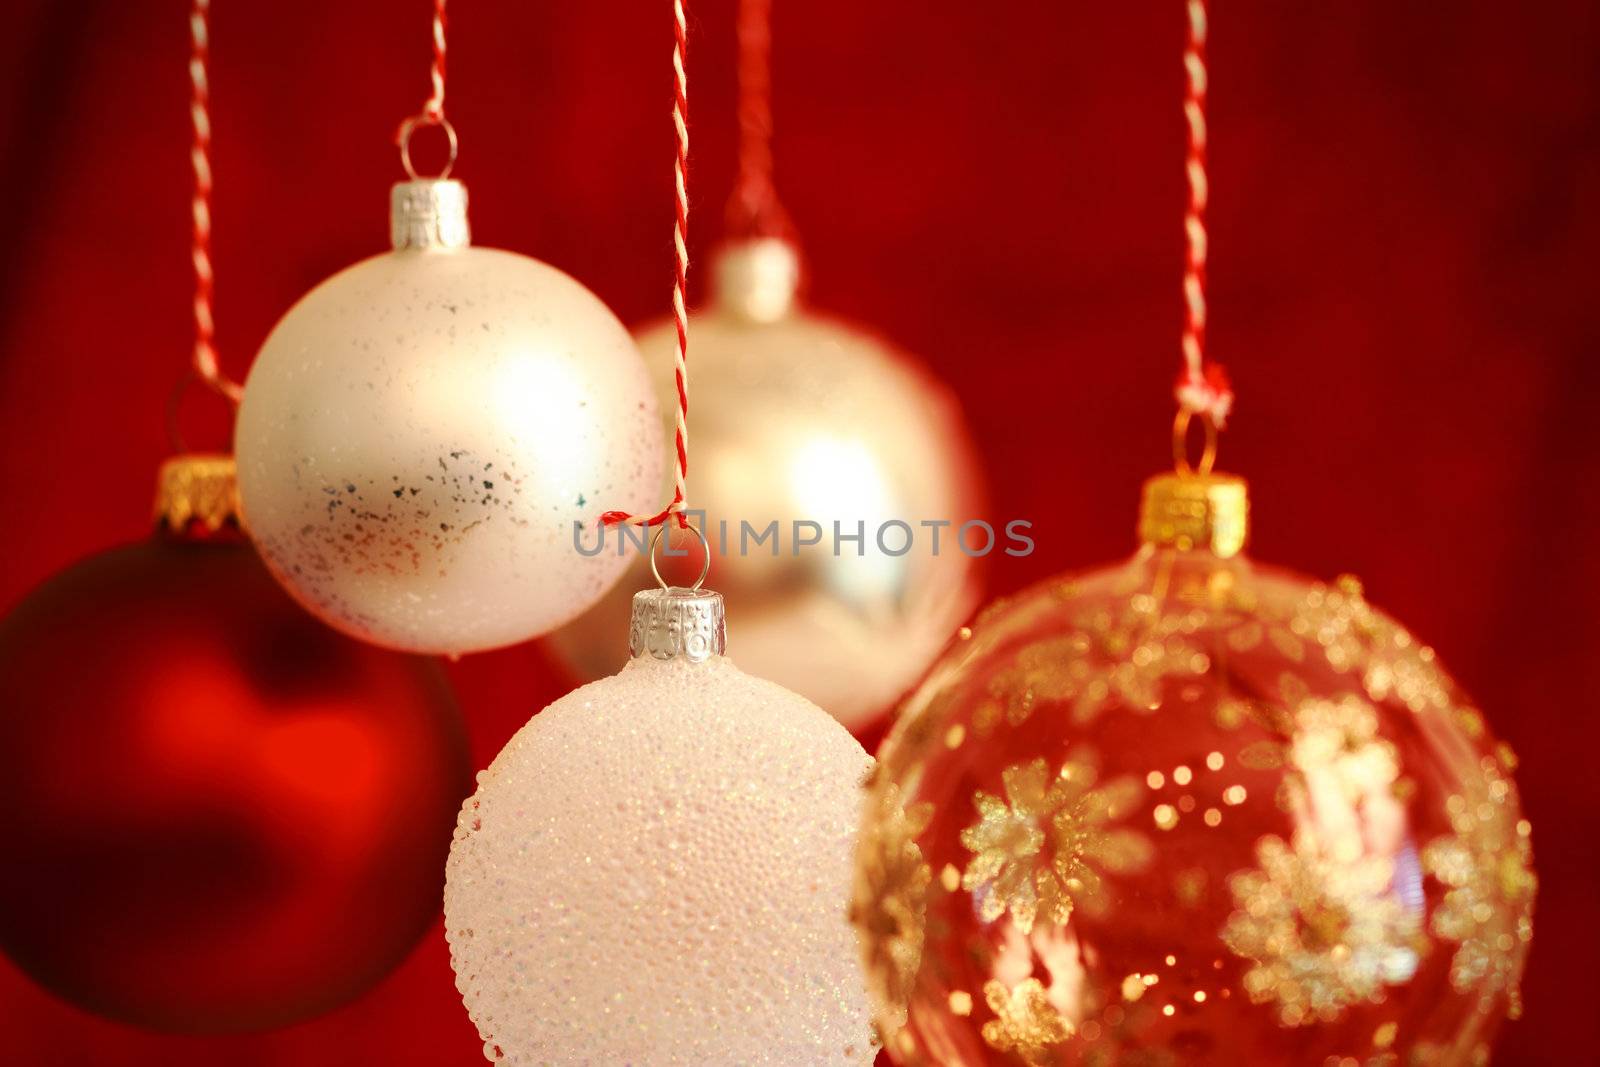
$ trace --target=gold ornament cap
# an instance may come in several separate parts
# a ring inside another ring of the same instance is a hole
[[[391,239],[394,250],[453,250],[466,247],[471,243],[467,211],[467,190],[460,181],[442,178],[419,178],[396,183],[391,190]]]
[[[228,525],[239,525],[236,467],[234,456],[224,454],[194,453],[168,458],[159,468],[154,513],[155,523],[174,532],[182,532],[197,522],[213,533]]]
[[[1175,548],[1182,551],[1203,550],[1225,559],[1239,554],[1247,543],[1249,502],[1246,481],[1234,475],[1177,471],[1160,474],[1149,479],[1144,483],[1138,530],[1141,542],[1159,547]]]
[[[765,237],[729,243],[719,250],[713,261],[713,299],[717,307],[751,323],[764,324],[775,322],[786,316],[795,305],[800,285],[801,267],[798,249],[792,242],[781,238]]]

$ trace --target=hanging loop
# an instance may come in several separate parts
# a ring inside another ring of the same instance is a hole
[[[699,592],[708,576],[711,564],[711,552],[708,539],[700,528],[692,524],[684,524],[684,527],[694,534],[701,546],[703,554],[703,562],[698,576],[690,589]],[[650,551],[651,572],[662,589],[672,588],[660,573],[657,555],[657,548],[670,527],[667,522],[663,522],[656,530],[651,542]]]
[[[1189,431],[1192,414],[1187,408],[1180,408],[1175,418],[1173,426],[1173,455],[1176,469],[1179,474],[1205,477],[1212,472],[1217,454],[1218,436],[1216,424],[1208,413],[1199,416],[1204,433],[1202,452],[1197,464],[1191,466],[1189,459]]]
[[[397,137],[403,167],[411,181],[423,180],[424,176],[418,174],[413,164],[410,152],[412,134],[420,127],[438,126],[442,129],[448,140],[448,157],[440,173],[432,176],[432,180],[444,180],[449,176],[457,159],[459,146],[457,134],[452,124],[441,115],[422,113],[405,119],[400,125]]]
[[[190,385],[199,377],[192,368],[186,368],[169,391],[164,407],[164,422],[168,441],[174,452],[180,454],[189,452],[189,448],[180,424],[180,417],[182,402]]]

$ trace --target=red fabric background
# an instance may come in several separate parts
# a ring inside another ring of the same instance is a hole
[[[1600,10],[1590,3],[1290,4],[1220,3],[1212,21],[1212,347],[1233,373],[1241,400],[1222,455],[1254,484],[1257,556],[1325,577],[1355,571],[1372,597],[1436,646],[1518,752],[1542,881],[1524,1021],[1508,1028],[1497,1063],[1539,1064],[1589,1059],[1597,1043],[1595,890],[1597,555],[1586,551],[1600,515],[1594,258],[1600,231]],[[990,568],[993,592],[1128,553],[1139,479],[1163,466],[1178,352],[1182,190],[1181,4],[812,0],[777,6],[775,67],[780,185],[810,254],[815,304],[880,327],[960,390],[992,482],[995,517],[1033,519],[1040,551]],[[0,484],[7,498],[0,605],[79,556],[141,535],[163,437],[162,404],[190,348],[185,3],[11,2],[0,48],[0,204]],[[545,257],[588,283],[630,323],[667,311],[670,273],[669,0],[551,3],[461,3],[452,24],[450,98],[479,241]],[[385,244],[387,186],[399,173],[389,134],[426,94],[427,5],[419,0],[219,4],[213,25],[219,344],[237,376],[277,316],[318,279]],[[26,1064],[467,1065],[482,1062],[436,933],[393,978],[359,1003],[313,1023],[250,1039],[176,1041],[101,1023],[50,1000],[0,961],[0,1060]],[[732,168],[732,0],[691,5],[694,251],[715,238]],[[453,668],[480,765],[566,682],[535,645],[466,661]],[[197,443],[221,443],[224,423],[210,401],[191,398],[183,423]]]

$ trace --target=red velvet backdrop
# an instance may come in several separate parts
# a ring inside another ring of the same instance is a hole
[[[1597,505],[1595,251],[1600,241],[1600,10],[1585,3],[1290,4],[1218,2],[1212,22],[1212,348],[1234,374],[1240,398],[1223,459],[1254,482],[1257,556],[1326,577],[1353,570],[1373,598],[1434,644],[1517,750],[1542,881],[1524,1021],[1507,1028],[1498,1063],[1575,1062],[1593,1057],[1598,724],[1594,712]],[[1033,519],[1040,551],[991,568],[993,591],[1128,553],[1139,479],[1165,464],[1179,325],[1182,6],[1022,0],[984,6],[922,0],[814,0],[777,6],[775,62],[779,183],[806,242],[816,304],[874,325],[925,359],[962,394],[992,482],[995,515]],[[10,4],[0,51],[0,198],[7,222],[0,257],[0,482],[8,499],[0,605],[83,554],[142,535],[163,438],[162,405],[190,349],[185,2],[27,1]],[[569,3],[461,3],[452,23],[450,96],[479,242],[538,254],[587,282],[629,322],[667,311],[670,255],[670,0]],[[218,4],[212,27],[219,343],[235,375],[289,303],[333,270],[385,246],[387,185],[399,175],[390,133],[427,93],[428,5],[421,0]],[[49,999],[0,960],[0,1061],[34,1064],[480,1064],[437,931],[400,972],[356,1005],[290,1030],[246,1039],[177,1041],[102,1023]],[[732,171],[732,0],[692,4],[693,250],[715,239]],[[453,667],[479,765],[565,683],[536,646],[474,658]],[[221,443],[224,423],[209,401],[192,398],[183,418],[193,440]]]

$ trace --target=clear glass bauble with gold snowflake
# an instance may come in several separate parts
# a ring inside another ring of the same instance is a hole
[[[878,1028],[899,1065],[1141,1065],[1280,1063],[1374,1067],[1484,1063],[1499,1021],[1520,1011],[1518,986],[1531,936],[1534,889],[1530,837],[1512,778],[1513,758],[1425,645],[1368,603],[1352,577],[1325,585],[1245,557],[1248,500],[1243,480],[1181,467],[1145,484],[1138,553],[1123,565],[1049,581],[989,607],[947,652],[903,709],[872,778],[852,909],[877,999]]]

